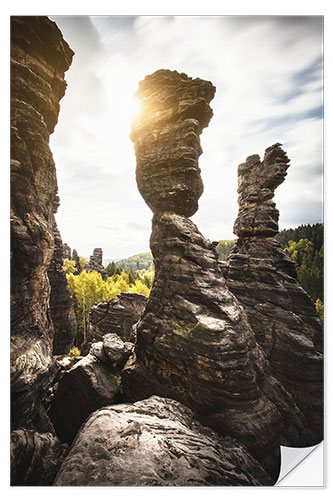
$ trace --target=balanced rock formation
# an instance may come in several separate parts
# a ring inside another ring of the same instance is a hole
[[[87,266],[87,270],[92,271],[96,271],[101,274],[102,277],[105,282],[107,278],[107,275],[104,268],[102,264],[103,260],[103,252],[101,248],[95,248],[92,256],[90,256],[89,264]]]
[[[89,354],[74,365],[69,371],[65,372],[59,382],[58,388],[52,401],[49,415],[57,433],[61,440],[70,444],[73,440],[81,425],[92,412],[103,406],[114,403],[119,401],[121,396],[121,381],[120,372],[133,350],[133,343],[124,342],[115,334],[109,334],[104,337],[102,341],[92,345]]]
[[[59,103],[65,92],[66,85],[64,74],[71,64],[73,53],[63,38],[57,26],[46,17],[27,16],[22,17],[12,16],[11,21],[11,406],[12,429],[29,425],[38,429],[38,417],[41,399],[56,371],[55,361],[52,355],[54,330],[49,308],[50,286],[47,273],[54,251],[54,212],[58,204],[56,173],[53,158],[49,146],[49,136],[53,131],[58,119]]]
[[[77,329],[77,324],[74,309],[74,304],[67,285],[67,281],[65,273],[63,269],[63,246],[61,236],[55,223],[54,226],[54,251],[52,259],[48,269],[48,276],[51,287],[50,302],[51,317],[53,322],[54,329],[53,352],[54,355],[68,354],[73,344]]]
[[[21,429],[11,432],[11,486],[52,486],[57,473],[68,451],[68,446],[61,443],[57,437],[50,433],[46,433],[42,434],[31,430]]]
[[[198,159],[200,150],[199,134],[208,123],[212,113],[209,103],[215,93],[211,82],[190,79],[185,75],[163,70],[155,73],[139,84],[138,94],[143,100],[143,117],[133,125],[131,136],[134,140],[137,159],[137,180],[140,191],[147,203],[154,211],[150,244],[155,266],[155,281],[144,312],[137,325],[137,341],[134,356],[128,361],[123,374],[123,385],[126,396],[132,401],[148,397],[153,394],[178,400],[193,409],[198,420],[221,433],[236,438],[248,448],[274,479],[278,478],[280,467],[279,444],[292,446],[306,443],[308,439],[304,416],[282,384],[273,377],[264,352],[257,342],[243,309],[226,284],[213,245],[202,236],[195,225],[186,216],[195,212],[202,189]]]
[[[193,79],[182,73],[173,72],[168,70],[159,70],[152,75],[148,76],[140,83],[137,95],[141,102],[142,108],[141,114],[132,126],[131,137],[134,143],[137,162],[136,177],[139,190],[144,199],[153,212],[169,210],[189,217],[197,211],[199,198],[203,191],[203,186],[198,165],[198,158],[202,151],[200,144],[199,136],[203,128],[207,126],[213,113],[208,103],[214,98],[215,88],[211,83],[198,79]]]
[[[194,420],[192,412],[177,401],[156,397],[132,404],[124,404],[105,407],[92,414],[81,429],[54,482],[54,486],[247,486],[273,485],[273,481],[242,445],[235,440],[227,437],[223,438]]]
[[[263,161],[256,155],[250,156],[238,169],[239,213],[234,226],[234,231],[239,237],[224,271],[228,286],[243,306],[255,335],[269,362],[273,374],[289,392],[306,418],[308,427],[314,436],[303,445],[308,446],[318,443],[323,437],[323,335],[322,326],[316,314],[313,301],[297,282],[296,277],[295,263],[284,253],[280,244],[274,237],[278,230],[279,213],[273,201],[274,191],[284,180],[290,161],[278,143],[266,149]]]
[[[83,346],[81,351],[84,355],[88,352],[92,343],[99,341],[108,333],[116,333],[122,340],[134,342],[135,333],[133,328],[134,324],[138,321],[142,314],[147,302],[147,298],[143,295],[137,293],[123,292],[115,298],[96,304],[89,310],[87,340]]]

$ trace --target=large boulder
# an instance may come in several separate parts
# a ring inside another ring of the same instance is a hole
[[[93,413],[80,431],[54,482],[55,486],[247,486],[273,485],[272,481],[259,464],[248,452],[245,447],[235,440],[227,437],[222,437],[195,421],[192,412],[177,401],[156,397],[132,404],[124,404],[105,407]]]
[[[103,351],[103,347],[99,345],[94,344],[90,353],[79,361],[71,368],[65,372],[60,380],[49,410],[49,415],[56,431],[62,441],[71,444],[80,427],[89,415],[94,411],[103,406],[118,402],[121,395],[121,379],[118,372],[114,368],[107,355]]]
[[[54,330],[49,308],[50,286],[47,272],[54,252],[54,214],[58,205],[56,171],[48,140],[58,120],[59,102],[65,92],[66,85],[64,74],[71,64],[73,54],[56,25],[45,16],[11,16],[11,23],[11,420],[12,428],[23,427],[34,420],[36,428],[41,399],[56,372],[56,365],[52,355]]]

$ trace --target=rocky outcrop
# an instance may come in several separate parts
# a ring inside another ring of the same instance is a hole
[[[60,442],[59,439],[50,433],[46,433],[42,434],[31,430],[21,429],[11,432],[11,486],[52,486],[58,470],[68,451],[68,446]]]
[[[73,440],[81,425],[92,412],[105,405],[114,403],[119,401],[121,396],[121,382],[120,371],[133,350],[133,344],[123,341],[115,334],[105,335],[102,341],[92,345],[89,354],[79,361],[68,371],[61,378],[50,408],[49,415],[57,433],[62,440],[70,444]]]
[[[131,136],[134,141],[137,160],[137,180],[140,191],[147,203],[154,212],[150,244],[155,266],[155,278],[145,311],[136,326],[138,336],[134,355],[126,365],[123,376],[124,391],[130,400],[142,399],[154,394],[176,399],[193,409],[198,420],[224,435],[229,435],[243,443],[275,480],[280,473],[279,446],[308,446],[316,440],[313,429],[298,406],[298,400],[273,372],[266,352],[257,340],[243,308],[226,284],[213,245],[202,236],[196,227],[187,217],[195,212],[202,187],[197,161],[200,150],[199,135],[203,127],[208,125],[211,111],[208,104],[214,93],[211,83],[190,79],[184,75],[162,70],[155,73],[139,84],[138,95],[143,101],[143,114],[133,126]],[[259,212],[255,186],[247,185],[246,203],[235,225],[242,234],[254,233],[261,236],[266,229],[272,234],[276,229],[277,217],[271,193],[284,177],[287,163],[286,155],[274,146],[267,151],[265,159],[272,172],[260,185],[259,191],[264,203]],[[303,342],[303,351],[308,347]]]
[[[48,276],[51,288],[50,299],[50,310],[54,328],[53,355],[68,354],[73,344],[77,329],[77,324],[74,309],[74,305],[73,300],[68,289],[66,276],[63,267],[63,246],[61,236],[55,223],[54,226],[54,250],[52,259],[48,269]]]
[[[89,264],[87,266],[87,270],[90,271],[96,271],[101,274],[102,277],[105,282],[107,278],[107,275],[104,268],[102,264],[103,260],[103,252],[101,248],[95,248],[92,256],[90,256]]]
[[[13,429],[28,424],[38,428],[38,416],[41,398],[54,375],[56,368],[52,353],[54,332],[49,308],[50,286],[47,272],[52,258],[54,246],[53,224],[55,211],[58,205],[56,171],[49,145],[49,136],[53,131],[58,119],[59,103],[65,92],[66,84],[63,73],[70,67],[73,54],[56,25],[45,16],[12,16],[11,21],[11,417]]]
[[[74,274],[76,275],[80,274],[82,270],[81,267],[80,258],[76,250],[77,249],[73,249],[72,255],[72,259],[75,263],[76,270]]]
[[[284,253],[280,244],[274,237],[278,230],[278,221],[279,213],[273,201],[274,191],[284,180],[289,163],[288,159],[280,144],[275,144],[266,150],[263,161],[256,155],[250,156],[238,169],[239,213],[233,230],[239,237],[224,271],[229,288],[236,296],[245,309],[252,329],[270,364],[272,373],[284,386],[292,396],[307,419],[307,426],[314,436],[303,445],[309,446],[322,440],[323,434],[323,335],[322,326],[316,314],[313,301],[297,282],[296,278],[295,263]]]
[[[115,298],[100,303],[93,306],[89,311],[88,324],[87,341],[83,348],[83,354],[88,352],[92,343],[101,340],[107,333],[115,333],[124,341],[133,341],[136,336],[132,326],[140,319],[148,299],[143,295],[135,293],[123,292]]]
[[[211,83],[198,78],[192,79],[183,73],[179,74],[175,71],[160,70],[151,75],[146,77],[139,85],[137,96],[141,103],[142,109],[139,118],[132,124],[131,138],[134,142],[137,162],[136,177],[139,190],[144,199],[153,212],[169,210],[182,215],[189,216],[193,215],[198,207],[198,201],[203,191],[203,186],[198,165],[198,158],[202,151],[200,144],[199,136],[203,128],[207,126],[213,113],[208,103],[214,98],[215,88]]]
[[[71,249],[65,242],[63,245],[63,259],[66,259],[71,260]]]
[[[153,397],[134,404],[125,404],[105,407],[92,414],[81,430],[59,472],[55,481],[54,486],[221,486],[248,486],[273,485],[272,481],[256,460],[252,458],[244,446],[230,438],[223,438],[194,420],[192,412],[180,403],[169,399]]]

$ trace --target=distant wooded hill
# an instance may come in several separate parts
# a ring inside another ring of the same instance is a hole
[[[153,263],[153,258],[151,253],[149,252],[145,252],[147,253],[141,253],[130,257],[126,259],[124,259],[117,261],[117,266],[120,267],[125,270],[131,270],[129,269],[138,270],[149,270],[151,266]]]

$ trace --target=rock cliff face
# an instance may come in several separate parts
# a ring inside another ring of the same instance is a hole
[[[257,342],[244,310],[227,287],[212,244],[201,235],[197,228],[186,216],[195,212],[202,187],[197,161],[200,150],[199,134],[208,123],[212,113],[208,105],[215,92],[211,83],[191,79],[184,75],[162,70],[155,73],[139,84],[138,94],[143,100],[143,116],[134,124],[131,136],[134,140],[137,159],[137,180],[141,194],[154,212],[150,244],[155,266],[155,281],[144,313],[137,325],[136,355],[126,364],[123,381],[128,397],[134,400],[155,394],[176,399],[191,407],[200,421],[226,435],[239,439],[276,480],[279,473],[279,444],[294,446],[303,445],[313,438],[310,430],[306,428],[304,416],[289,393],[273,375],[263,350]]]
[[[56,175],[55,166],[49,146],[49,136],[53,131],[58,119],[59,103],[65,92],[66,84],[63,73],[70,67],[73,54],[56,25],[45,17],[15,17],[11,17],[11,417],[13,429],[26,424],[39,428],[38,417],[41,398],[55,371],[52,349],[54,331],[49,308],[50,288],[47,272],[52,258],[54,247],[54,213],[58,204]]]
[[[278,231],[278,212],[273,201],[274,191],[284,180],[289,161],[280,144],[275,144],[266,150],[263,161],[256,155],[250,156],[238,169],[239,213],[233,230],[239,237],[236,245],[231,254],[224,272],[229,288],[236,296],[245,309],[252,329],[269,362],[273,374],[284,386],[292,396],[307,419],[307,426],[313,434],[313,439],[309,438],[305,445],[309,446],[322,440],[323,434],[323,335],[322,326],[316,314],[313,301],[296,281],[295,263],[283,252],[280,243],[273,237]]]
[[[248,486],[273,485],[272,481],[259,464],[240,443],[230,438],[223,438],[194,420],[192,412],[180,403],[169,399],[154,397],[134,404],[124,404],[105,407],[92,414],[82,428],[59,472],[55,481],[54,486],[221,486]]]
[[[67,286],[67,281],[65,273],[63,269],[63,246],[61,236],[55,223],[54,228],[54,250],[52,259],[48,269],[48,276],[51,288],[50,299],[50,308],[54,329],[53,354],[55,355],[68,354],[73,344],[77,329],[77,324],[74,309],[74,304]]]

